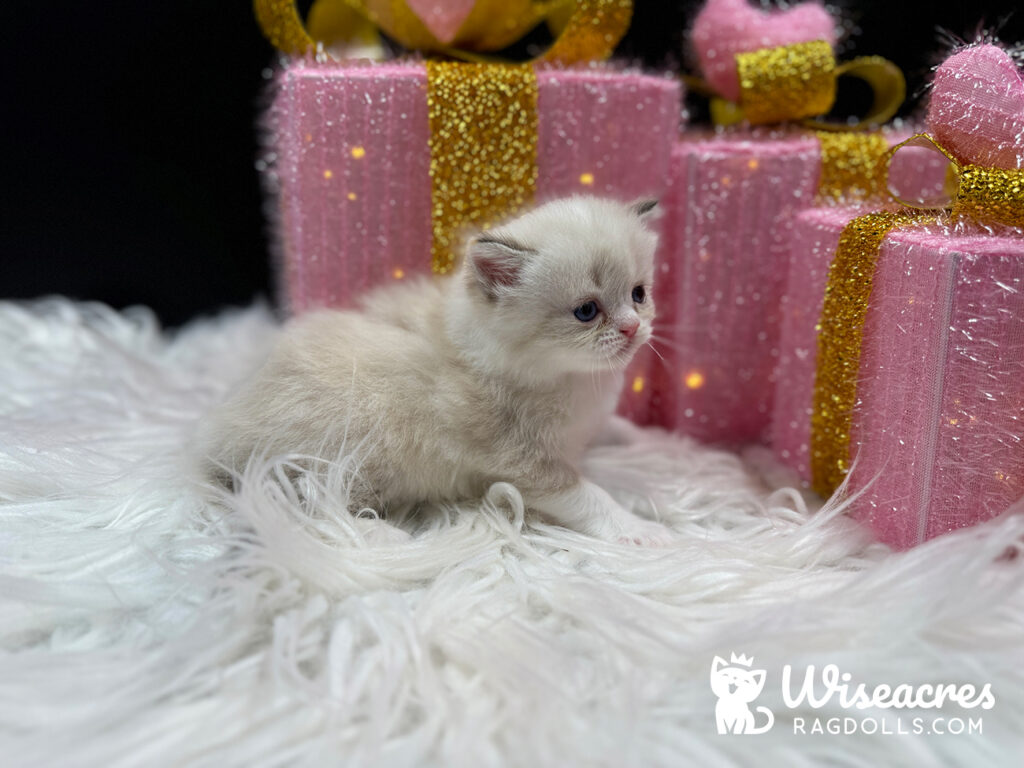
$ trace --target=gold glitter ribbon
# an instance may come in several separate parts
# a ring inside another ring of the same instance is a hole
[[[821,170],[818,188],[819,199],[838,201],[862,200],[884,194],[887,188],[887,159],[890,145],[883,134],[875,132],[845,132],[817,131],[816,135],[821,147],[820,164]]]
[[[253,6],[256,19],[268,41],[280,51],[291,54],[303,54],[316,48],[315,40],[308,34],[299,14],[294,0],[254,0]]]
[[[813,490],[827,498],[842,482],[850,467],[850,434],[859,373],[862,334],[880,248],[886,236],[895,228],[932,221],[934,217],[922,212],[912,211],[891,212],[881,211],[858,217],[849,222],[841,234],[838,247],[829,271],[819,329],[817,364],[811,421],[810,462]]]
[[[408,49],[466,59],[475,60],[479,51],[497,50],[512,44],[544,20],[563,20],[564,27],[542,59],[567,64],[607,58],[628,28],[632,13],[633,0],[478,0],[450,43],[445,43],[437,39],[404,0],[316,0],[310,12],[310,29],[305,26],[297,11],[295,0],[253,0],[255,15],[265,35],[275,47],[287,54],[303,55],[316,50],[317,44],[356,36],[343,23],[322,23],[318,30],[311,27],[316,17],[335,20],[348,17],[346,10],[375,25]],[[563,12],[572,9],[567,18]]]
[[[831,108],[835,98],[835,61],[831,45],[824,41],[813,41],[743,53],[735,55],[741,91],[740,105],[746,119],[753,124],[766,124],[824,114]]]
[[[537,100],[537,82],[532,66],[427,61],[427,68],[430,133],[433,244],[432,249],[433,272],[444,274],[452,268],[461,231],[470,226],[487,229],[497,217],[517,209],[532,198],[536,184]]]
[[[543,61],[558,62],[565,64],[582,62],[595,59],[602,60],[608,58],[629,27],[632,15],[632,0],[585,0],[577,4],[565,27],[554,43],[542,57]]]
[[[866,115],[854,124],[833,124],[818,120],[805,120],[804,125],[820,130],[844,131],[884,123],[896,113],[905,96],[905,80],[900,69],[886,59],[875,56],[860,57],[837,65],[831,46],[827,41],[811,41],[735,54],[740,87],[740,101],[733,103],[717,97],[711,99],[710,108],[712,121],[720,125],[734,124],[745,120],[753,124],[766,124],[820,117],[828,112],[834,104],[838,78],[845,75],[864,80],[871,89],[874,99]]]
[[[997,224],[1024,228],[1024,170],[993,168],[970,164],[962,164],[948,151],[927,134],[917,134],[887,151],[886,168],[896,152],[907,146],[921,146],[938,151],[948,159],[950,164],[947,176],[949,195],[931,200],[909,200],[903,198],[889,188],[889,194],[900,203],[918,210],[950,210],[953,217],[967,217],[983,224]]]

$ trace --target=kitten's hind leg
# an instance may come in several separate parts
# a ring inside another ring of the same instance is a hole
[[[649,546],[669,546],[677,539],[672,531],[659,523],[642,519],[634,515],[619,504],[603,489],[588,480],[581,479],[573,485],[560,491],[527,495],[527,505],[566,527],[608,541]]]

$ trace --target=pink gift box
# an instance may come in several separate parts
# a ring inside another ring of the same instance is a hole
[[[821,170],[819,141],[813,133],[790,130],[739,131],[685,136],[672,151],[658,290],[659,309],[658,348],[665,361],[655,375],[652,421],[705,441],[732,444],[767,441],[771,422],[780,325],[780,304],[789,268],[792,225],[797,213],[815,204]],[[909,195],[930,195],[943,184],[945,162],[934,153],[901,154],[894,170],[894,184]],[[893,145],[910,134],[893,132],[887,137]]]
[[[267,121],[267,144],[273,160],[268,172],[275,203],[282,300],[294,313],[316,306],[347,306],[372,285],[431,271],[431,186],[426,74],[424,64],[411,62],[337,64],[297,60],[279,73]],[[595,68],[538,71],[537,197],[539,201],[573,193],[600,194],[630,199],[645,195],[661,197],[667,185],[668,157],[681,120],[680,85],[671,79]]]
[[[729,134],[722,136],[685,138],[674,146],[671,158],[671,182],[665,205],[663,261],[658,272],[658,347],[664,361],[655,384],[657,419],[662,425],[710,442],[759,441],[764,435],[770,415],[771,384],[778,323],[778,303],[782,292],[789,247],[789,231],[794,215],[812,201],[817,185],[819,146],[813,135]]]
[[[857,495],[851,513],[871,526],[881,540],[901,550],[953,529],[972,525],[1001,513],[1024,495],[1024,234],[998,234],[933,225],[893,231],[880,250],[862,341],[856,406],[851,434],[855,464],[849,479],[849,493]],[[805,481],[810,479],[808,451],[816,359],[816,332],[828,269],[844,225],[860,210],[820,208],[803,212],[796,219],[789,284],[784,301],[772,443],[777,457],[795,469]]]

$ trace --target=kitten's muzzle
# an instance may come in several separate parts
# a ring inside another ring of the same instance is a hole
[[[619,332],[624,335],[628,339],[632,339],[635,335],[641,324],[639,318],[634,317],[619,323],[618,328]]]

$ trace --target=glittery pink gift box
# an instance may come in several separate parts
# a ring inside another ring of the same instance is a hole
[[[688,137],[676,144],[671,155],[671,183],[665,202],[664,259],[658,272],[658,347],[664,361],[655,380],[657,422],[709,442],[761,441],[768,423],[779,305],[786,270],[791,222],[796,213],[811,203],[816,189],[820,146],[809,134],[772,135],[768,132]]]
[[[422,63],[332,64],[298,61],[279,72],[266,122],[267,169],[265,175],[273,200],[281,302],[293,313],[319,306],[349,306],[371,287],[431,271],[431,185],[426,71]],[[669,154],[682,120],[681,87],[676,80],[602,68],[538,71],[537,202],[574,193],[597,194],[629,200],[642,196],[662,197],[667,187]],[[620,411],[641,424],[649,421],[651,353],[644,349],[629,369]]]
[[[370,287],[431,270],[431,186],[426,72],[422,63],[332,64],[297,62],[278,73],[273,103],[268,114],[268,150],[275,155],[268,171],[275,198],[282,299],[294,313],[316,306],[348,306]],[[666,188],[668,157],[681,117],[680,86],[671,79],[600,69],[538,71],[538,200],[579,192],[631,199],[645,194],[660,197]]]
[[[765,130],[686,135],[672,150],[661,263],[658,276],[658,349],[665,363],[655,368],[651,420],[709,443],[767,442],[775,393],[774,373],[777,362],[781,301],[789,268],[792,225],[797,213],[815,204],[820,174],[820,145],[815,135],[802,131]],[[943,185],[944,161],[936,153],[914,152],[913,156],[901,154],[894,170],[896,187],[910,196],[930,196]],[[891,145],[910,134],[906,131],[889,133]]]
[[[945,532],[991,518],[1024,496],[1024,234],[997,235],[934,226],[893,231],[882,246],[864,329],[852,437],[856,462],[850,478],[850,493],[863,492],[854,503],[853,514],[870,525],[881,540],[897,548],[907,548]],[[828,269],[843,227],[857,210],[821,208],[799,214],[793,232],[793,260],[783,310],[773,433],[774,452],[808,481],[810,475],[808,449],[816,356],[816,330]]]

